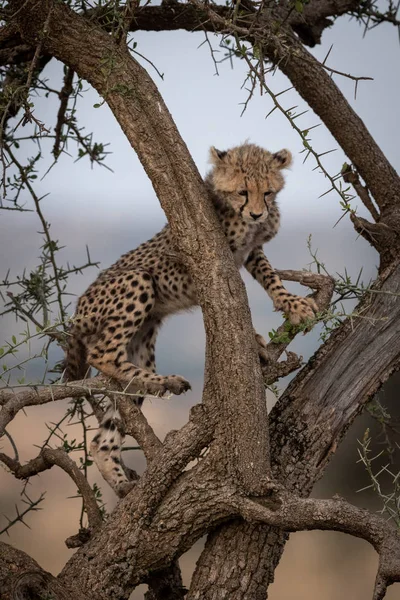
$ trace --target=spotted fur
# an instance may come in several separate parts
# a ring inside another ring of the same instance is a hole
[[[100,425],[100,429],[92,441],[90,450],[94,460],[100,471],[104,479],[113,487],[117,487],[128,480],[121,460],[121,449],[124,439],[124,437],[119,426],[120,421],[118,412],[110,401]]]
[[[168,224],[162,231],[136,249],[122,256],[116,263],[101,273],[97,279],[79,299],[71,330],[67,358],[66,379],[73,380],[84,378],[90,365],[125,385],[133,383],[147,394],[181,393],[190,389],[190,384],[182,377],[175,375],[162,376],[156,373],[154,349],[157,332],[164,318],[178,311],[188,309],[197,304],[195,287],[176,250]],[[252,144],[245,144],[223,152],[211,147],[210,156],[213,166],[205,181],[216,211],[238,267],[244,266],[264,288],[272,299],[275,309],[282,310],[294,325],[313,317],[317,308],[313,300],[301,298],[288,292],[263,253],[262,246],[277,234],[281,220],[275,198],[284,185],[282,170],[291,164],[291,154],[287,149],[272,153]],[[103,444],[106,435],[100,434],[101,444],[93,450],[100,470],[107,473],[107,480],[117,481],[122,471],[113,479],[105,465],[105,458],[121,458],[114,447],[120,444],[121,440]],[[101,431],[107,430],[104,422]],[[109,448],[102,451],[101,445]]]

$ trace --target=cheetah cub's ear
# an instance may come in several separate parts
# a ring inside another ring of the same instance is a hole
[[[225,156],[226,158],[227,152],[228,151],[221,151],[215,148],[216,147],[211,147],[210,150],[210,155],[209,159],[211,163],[215,166],[220,166],[224,161]]]
[[[290,151],[286,149],[282,149],[272,155],[272,167],[280,169],[287,168],[291,165],[292,161],[292,155]]]

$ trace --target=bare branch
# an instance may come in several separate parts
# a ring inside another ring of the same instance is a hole
[[[21,511],[16,503],[15,507],[16,513],[16,517],[10,518],[6,515],[4,515],[8,522],[6,526],[0,531],[0,535],[6,534],[9,535],[10,529],[18,523],[22,523],[29,528],[29,525],[26,523],[25,518],[27,514],[41,510],[40,504],[45,500],[45,494],[43,493],[35,500],[31,499],[24,490],[20,496],[23,496],[22,501],[26,507]],[[0,455],[0,460],[2,460],[1,457],[1,452]]]
[[[69,475],[77,486],[82,495],[89,522],[89,526],[93,529],[98,528],[102,522],[102,517],[93,492],[87,480],[82,472],[64,450],[60,448],[56,449],[44,448],[36,458],[32,459],[25,465],[21,465],[18,461],[0,453],[0,459],[18,479],[26,479],[51,468],[52,466],[57,465]]]
[[[350,217],[356,231],[363,237],[380,253],[385,251],[391,247],[396,248],[398,234],[385,222],[372,223],[362,217],[360,217],[351,212]]]
[[[314,273],[310,271],[278,270],[278,273],[281,279],[289,281],[294,281],[316,290],[316,293],[314,297],[321,310],[322,310],[328,307],[332,297],[334,286],[334,280],[332,277],[318,273]]]
[[[124,424],[125,433],[130,435],[135,438],[143,451],[148,462],[151,462],[162,446],[161,442],[154,432],[140,409],[132,401],[129,397],[120,396],[118,399],[116,396],[110,396],[116,404],[123,420]]]
[[[264,379],[265,386],[270,386],[280,379],[288,375],[299,368],[303,365],[303,357],[297,355],[293,352],[287,352],[287,357],[285,361],[276,362],[268,361],[265,366],[262,363],[262,368]],[[269,356],[269,352],[267,350],[267,356]]]
[[[19,386],[24,387],[24,391],[19,392],[4,390],[0,390],[0,406],[2,406],[0,413],[0,437],[3,433],[5,428],[20,410],[27,406],[40,405],[68,398],[75,398],[93,393],[98,393],[107,394],[108,390],[103,381],[99,378],[94,378],[81,381],[73,382],[65,384],[54,384],[32,385],[27,391],[25,386]],[[9,389],[17,390],[17,386]]]

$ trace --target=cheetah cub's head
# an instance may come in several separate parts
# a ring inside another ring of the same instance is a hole
[[[210,174],[214,189],[245,221],[261,223],[267,219],[270,207],[274,203],[276,195],[284,186],[284,180],[281,170],[290,166],[292,159],[290,151],[283,149],[274,154],[256,145],[247,143],[222,152],[213,147],[210,151],[210,160],[213,164],[213,168]]]

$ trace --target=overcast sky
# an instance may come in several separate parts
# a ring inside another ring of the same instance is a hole
[[[207,171],[208,149],[212,144],[224,150],[248,139],[273,151],[288,147],[294,155],[294,164],[287,174],[286,187],[279,197],[282,219],[281,233],[264,250],[275,268],[302,269],[311,261],[306,245],[307,237],[312,234],[313,245],[331,273],[349,271],[353,276],[362,268],[365,282],[376,274],[377,255],[364,240],[357,237],[347,217],[333,227],[341,215],[340,198],[333,193],[319,198],[330,186],[323,176],[314,170],[315,164],[311,158],[303,165],[302,142],[278,110],[265,119],[273,105],[267,96],[255,96],[244,115],[240,116],[247,93],[241,88],[246,72],[244,65],[236,61],[233,70],[228,60],[219,66],[219,76],[214,75],[214,67],[207,44],[199,48],[205,35],[178,32],[136,33],[137,50],[152,61],[164,75],[163,80],[150,70],[201,173]],[[65,156],[36,187],[38,194],[50,194],[41,204],[54,236],[65,248],[61,254],[62,258],[76,264],[85,260],[85,244],[89,245],[93,259],[99,261],[104,269],[122,254],[149,238],[163,226],[165,217],[150,183],[134,153],[107,107],[92,108],[99,98],[92,89],[78,101],[79,122],[99,141],[110,144],[107,162],[114,172],[95,166],[91,171],[86,158],[74,164],[73,158]],[[373,77],[374,81],[360,82],[356,101],[354,97],[354,82],[336,75],[335,80],[363,120],[395,168],[399,168],[400,121],[398,116],[400,47],[396,30],[388,26],[377,27],[363,40],[361,27],[345,18],[340,18],[332,29],[324,33],[323,44],[311,51],[321,59],[334,44],[327,63],[335,69],[354,74]],[[146,403],[145,410],[160,434],[184,424],[190,406],[200,399],[201,390],[204,347],[204,338],[200,310],[170,319],[161,332],[157,349],[157,363],[159,373],[179,373],[192,382],[193,392],[168,402],[154,401]],[[35,266],[41,243],[39,221],[34,213],[17,214],[3,211],[0,215],[0,278],[10,268],[13,275]],[[264,291],[245,275],[255,328],[265,336],[282,321],[280,315],[272,312],[272,304]],[[35,113],[50,128],[54,127],[58,104],[52,99],[35,99]],[[338,147],[322,124],[311,132],[312,145],[319,153]],[[308,357],[318,345],[318,332],[296,339],[293,349]],[[97,274],[94,269],[71,279],[69,291],[80,294]],[[345,159],[343,152],[339,149],[324,158],[324,163],[332,175],[338,172]],[[62,67],[53,60],[45,70],[51,87],[61,86]],[[296,92],[292,91],[281,97],[285,108],[298,104],[298,113],[307,108]],[[278,72],[269,82],[275,93],[288,88],[290,83]],[[1,327],[3,341],[19,328],[9,318]],[[317,124],[319,119],[310,111],[297,122],[304,128]],[[316,597],[326,600],[337,596],[337,588],[332,587],[332,596],[321,592]],[[356,600],[364,598],[365,587],[349,595]],[[20,156],[33,155],[35,149],[21,148]],[[360,215],[368,216],[356,199]],[[32,455],[32,446],[25,448],[27,458]],[[287,287],[294,292],[299,288],[289,283]],[[217,48],[218,37],[209,39]],[[281,592],[280,599],[292,597]]]

